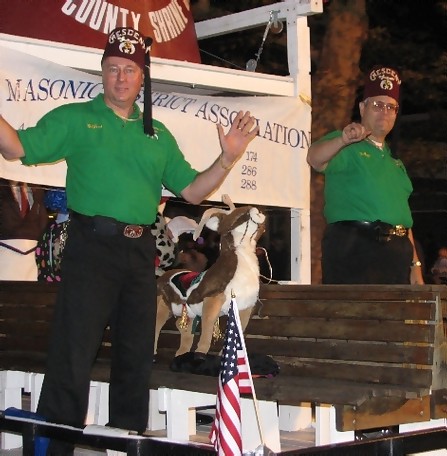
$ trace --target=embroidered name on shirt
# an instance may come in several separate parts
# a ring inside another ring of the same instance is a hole
[[[369,158],[372,156],[367,152],[360,152],[359,155],[362,157]]]
[[[87,126],[87,128],[92,129],[100,129],[104,127],[100,124],[94,124],[88,123]]]

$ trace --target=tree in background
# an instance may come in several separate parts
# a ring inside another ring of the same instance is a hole
[[[365,0],[333,0],[329,8],[325,24],[325,33],[317,60],[318,64],[312,80],[312,137],[314,141],[329,131],[341,129],[351,121],[354,104],[361,77],[359,65],[362,48],[367,36],[368,22],[365,6]],[[311,176],[311,223],[312,283],[321,283],[321,241],[325,225],[323,214],[323,195],[324,179],[323,175],[312,171]]]

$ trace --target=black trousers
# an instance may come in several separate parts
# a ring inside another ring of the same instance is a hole
[[[410,284],[410,268],[413,257],[413,247],[408,237],[390,236],[390,241],[378,241],[373,235],[362,228],[336,224],[330,224],[326,227],[322,242],[322,283],[327,284]]]
[[[92,228],[72,219],[69,224],[67,241],[62,262],[62,279],[58,293],[48,353],[48,363],[37,412],[51,422],[61,423],[79,427],[83,426],[87,410],[91,369],[101,343],[105,327],[110,324],[112,344],[109,408],[109,426],[144,432],[148,419],[149,387],[148,382],[152,364],[156,310],[156,287],[154,267],[155,249],[154,239],[150,233],[144,233],[142,237],[135,239],[126,238],[122,234],[108,235],[97,234]]]

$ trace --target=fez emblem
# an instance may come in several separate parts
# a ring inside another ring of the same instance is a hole
[[[134,43],[135,44],[139,43],[136,40],[132,41],[128,39],[120,39],[121,43],[119,44],[119,48],[120,52],[127,54],[134,54],[136,50]]]

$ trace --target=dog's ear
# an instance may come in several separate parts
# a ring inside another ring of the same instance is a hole
[[[267,355],[254,353],[248,355],[252,375],[267,377],[275,376],[279,374],[280,370],[279,366],[274,359]]]
[[[205,358],[201,363],[197,363],[194,367],[193,373],[199,375],[203,375],[215,377],[219,376],[220,366],[220,356],[207,354]]]

